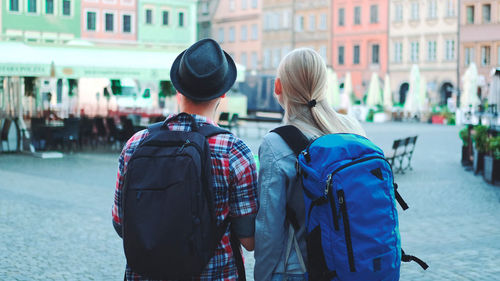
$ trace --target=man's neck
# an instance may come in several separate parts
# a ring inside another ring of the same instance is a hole
[[[198,108],[192,108],[186,107],[182,108],[181,106],[181,112],[184,112],[190,114],[194,114],[200,116],[202,116],[210,120],[213,120],[215,116],[215,110],[211,109],[205,109],[207,108],[202,109]]]

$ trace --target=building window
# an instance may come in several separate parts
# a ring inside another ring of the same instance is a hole
[[[131,15],[123,15],[123,33],[131,33]]]
[[[271,53],[270,49],[265,49],[264,52],[264,56],[263,60],[264,68],[266,69],[270,68],[270,61]]]
[[[380,59],[379,56],[380,46],[378,44],[374,44],[373,46],[372,44],[372,64],[379,64]]]
[[[323,46],[320,46],[319,51],[320,56],[321,56],[326,63],[327,60],[327,47],[325,45],[321,45]]]
[[[219,28],[218,33],[218,39],[219,43],[224,43],[224,28],[220,27],[222,28]]]
[[[95,31],[96,29],[96,12],[87,12],[87,30],[90,31]]]
[[[208,15],[209,13],[209,4],[208,0],[206,1],[208,2],[203,2],[201,3],[201,7],[202,15]]]
[[[251,55],[251,68],[253,69],[257,69],[258,65],[258,63],[257,52],[252,52]]]
[[[258,0],[252,0],[252,2],[251,3],[253,4],[251,4],[252,8],[257,8],[258,4],[257,5]]]
[[[245,25],[241,27],[240,37],[241,41],[246,41],[247,39],[247,25],[246,27]]]
[[[162,25],[167,26],[169,25],[169,11],[163,11],[162,14]]]
[[[491,21],[491,5],[489,4],[484,4],[482,7],[482,15],[483,23],[490,23]]]
[[[280,53],[281,55],[281,50],[280,48],[276,48],[273,53],[272,63],[272,67],[275,68],[277,68],[279,65],[281,58]]]
[[[234,11],[235,9],[235,0],[229,0],[229,7],[230,11]]]
[[[280,13],[271,13],[271,29],[277,30],[280,29]]]
[[[30,13],[36,13],[37,11],[37,0],[28,0],[27,3],[27,11]]]
[[[454,0],[447,0],[446,16],[448,17],[452,17],[455,16]]]
[[[467,66],[474,62],[474,48],[472,47],[467,47],[469,48],[465,48],[465,65]]]
[[[429,0],[428,3],[428,18],[431,19],[436,19],[437,17],[437,0]]]
[[[243,52],[241,55],[240,59],[240,63],[246,67],[247,67],[247,56],[246,52]]]
[[[431,62],[436,61],[437,43],[436,41],[428,41],[427,50],[427,60]]]
[[[419,3],[417,2],[412,2],[411,5],[411,20],[419,20]]]
[[[110,13],[105,13],[105,31],[107,31],[112,32],[114,29],[114,15]]]
[[[10,0],[9,11],[15,12],[19,12],[19,0]]]
[[[247,8],[247,0],[241,0],[241,6],[242,10],[246,10]]]
[[[474,6],[467,6],[466,10],[467,22],[469,24],[474,24]]]
[[[344,26],[345,22],[345,8],[340,8],[338,11],[338,25],[340,26]]]
[[[358,64],[360,63],[360,47],[359,45],[355,45],[353,48],[353,64],[357,65]]]
[[[361,8],[360,6],[356,6],[354,9],[354,25],[360,25],[361,23]]]
[[[445,55],[446,60],[450,61],[455,59],[455,41],[453,40],[446,40],[446,44]]]
[[[184,12],[179,12],[178,15],[178,23],[179,27],[183,27],[185,26],[184,21]]]
[[[344,65],[344,46],[339,46],[338,49],[338,64],[340,65]]]
[[[296,27],[296,31],[299,31],[300,32],[304,30],[304,17],[300,15],[301,16],[297,16]]]
[[[486,66],[490,65],[491,61],[491,57],[490,46],[482,46],[481,49],[481,64],[482,66]]]
[[[378,23],[378,5],[371,5],[370,8],[370,23]]]
[[[401,3],[397,3],[396,5],[395,3],[395,16],[394,21],[399,22],[403,21],[403,5]]]
[[[251,39],[254,40],[258,40],[258,26],[257,24],[253,24],[252,26],[252,30]]]
[[[62,14],[65,16],[70,16],[71,14],[71,4],[70,0],[63,0],[62,4],[63,4]]]
[[[234,27],[230,27],[229,30],[229,42],[235,42],[235,29]]]
[[[497,63],[500,67],[500,46],[498,46],[497,53]]]
[[[48,14],[54,14],[54,0],[46,0],[45,3],[45,13]]]
[[[411,41],[410,57],[410,61],[413,62],[418,62],[419,60],[419,42],[417,41],[413,41],[412,43]]]
[[[290,24],[291,12],[290,10],[286,10],[284,11],[283,12],[282,23],[282,27],[285,28],[289,28]]]
[[[310,15],[309,18],[309,30],[311,31],[315,30],[315,27],[316,19],[314,15]]]
[[[153,24],[153,10],[149,9],[146,9],[145,12],[145,23],[151,25],[149,24]]]
[[[397,63],[401,63],[402,61],[403,46],[401,42],[398,42],[394,43],[394,62]]]
[[[325,14],[321,14],[320,17],[319,29],[322,30],[326,30],[327,28],[327,15]]]

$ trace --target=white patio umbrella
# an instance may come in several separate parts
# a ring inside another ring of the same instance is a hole
[[[382,98],[380,85],[378,76],[376,73],[372,73],[372,75],[370,81],[366,102],[367,106],[372,107],[378,105],[382,105]]]
[[[352,99],[351,101],[352,95],[352,83],[351,76],[350,72],[347,72],[346,75],[344,83],[344,89],[342,97],[341,107],[345,109],[349,109],[350,108],[352,104]]]
[[[461,108],[467,110],[470,106],[475,107],[481,103],[477,95],[478,81],[478,71],[475,63],[471,63],[467,70],[462,78],[463,86],[463,90],[461,98]]]
[[[384,84],[383,96],[384,106],[385,110],[391,110],[393,106],[393,99],[391,90],[390,79],[388,74],[385,75]]]
[[[327,68],[327,97],[328,103],[331,107],[338,108],[340,105],[340,96],[337,75],[331,68]]]
[[[420,111],[423,111],[425,109],[427,102],[427,82],[425,77],[423,76],[421,77],[420,78],[420,82],[418,102],[418,107]]]
[[[488,99],[489,104],[496,104],[498,109],[500,105],[500,66],[499,68],[493,69],[491,75],[490,91]]]
[[[410,77],[410,83],[409,90],[407,94],[404,107],[404,111],[412,114],[412,115],[418,112],[418,107],[419,103],[418,100],[420,92],[420,76],[419,69],[417,65],[413,65],[411,70]]]

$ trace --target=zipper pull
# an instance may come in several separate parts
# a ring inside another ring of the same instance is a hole
[[[185,143],[181,146],[178,152],[179,153],[180,153],[184,150],[185,146],[189,145],[190,143],[189,139],[186,139]]]
[[[342,205],[344,202],[344,197],[343,193],[339,193],[338,200],[340,205]]]
[[[332,184],[332,174],[329,174],[327,178],[326,184],[326,188],[324,194],[325,198],[328,195],[330,188]]]

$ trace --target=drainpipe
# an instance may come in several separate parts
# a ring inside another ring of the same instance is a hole
[[[456,73],[457,77],[456,83],[457,95],[457,102],[456,107],[460,109],[460,100],[461,96],[460,85],[460,51],[462,46],[460,42],[460,32],[461,12],[461,1],[457,1],[458,5],[457,10],[457,69]]]

